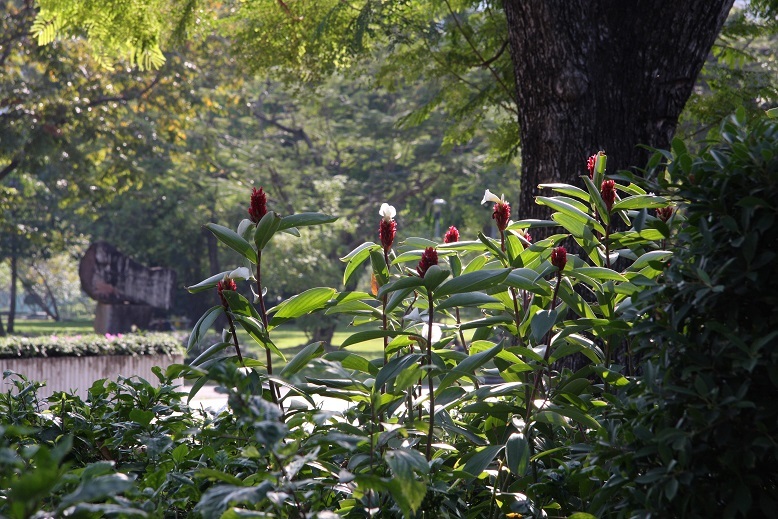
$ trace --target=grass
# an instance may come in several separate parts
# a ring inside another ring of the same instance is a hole
[[[80,335],[94,333],[93,324],[93,320],[78,320],[64,321],[16,319],[14,323],[14,333],[19,335],[30,336],[52,335],[65,336]]]

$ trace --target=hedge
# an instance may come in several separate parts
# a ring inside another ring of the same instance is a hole
[[[16,336],[0,338],[0,359],[19,358],[81,356],[120,355],[136,356],[140,355],[169,354],[178,354],[184,352],[181,338],[174,334],[168,333],[139,333],[135,334],[100,335],[90,334],[71,336],[58,336],[20,337]]]

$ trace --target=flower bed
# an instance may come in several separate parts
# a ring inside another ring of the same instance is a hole
[[[0,372],[11,371],[24,375],[31,380],[46,382],[46,386],[39,391],[39,397],[45,398],[58,391],[72,391],[83,397],[94,381],[102,378],[115,379],[119,376],[128,377],[137,376],[156,381],[151,369],[155,366],[164,367],[173,363],[182,363],[184,358],[181,340],[172,334],[156,334],[81,335],[71,336],[13,337],[0,339]]]

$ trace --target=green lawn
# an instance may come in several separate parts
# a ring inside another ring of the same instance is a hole
[[[16,319],[14,323],[15,328],[14,332],[21,335],[30,336],[50,335],[67,336],[94,333],[92,320],[52,321],[54,320],[38,320]]]

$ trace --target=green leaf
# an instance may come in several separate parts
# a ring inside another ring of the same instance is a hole
[[[476,478],[487,469],[497,455],[505,448],[501,445],[497,446],[491,445],[477,448],[469,455],[464,455],[465,464],[459,469],[471,477],[470,479]]]
[[[102,476],[92,479],[86,481],[82,481],[76,490],[62,498],[59,509],[62,510],[75,503],[93,501],[120,494],[131,488],[133,486],[135,478],[122,473],[116,473]]]
[[[629,380],[621,374],[606,368],[602,366],[593,366],[592,368],[603,380],[609,384],[617,387],[621,387],[629,385]]]
[[[540,184],[538,188],[547,188],[559,193],[577,198],[588,203],[590,202],[590,195],[585,191],[573,185],[562,183],[552,183],[548,184]]]
[[[657,250],[646,253],[640,256],[628,269],[632,271],[639,270],[647,266],[651,263],[656,261],[660,262],[664,262],[674,254],[670,251],[662,250]]]
[[[499,300],[493,297],[480,292],[470,292],[466,293],[461,293],[450,296],[449,298],[435,305],[435,309],[438,310],[457,307],[474,307],[492,303],[499,303]]]
[[[207,310],[200,318],[195,325],[189,337],[187,345],[187,351],[190,351],[194,347],[199,344],[202,339],[208,332],[211,327],[223,310],[223,308],[220,304]]]
[[[254,233],[254,242],[258,251],[262,251],[275,233],[278,231],[282,220],[280,216],[275,211],[268,211],[259,222]]]
[[[288,378],[298,372],[306,366],[311,359],[318,357],[324,354],[324,347],[322,342],[315,342],[306,346],[289,361],[284,368],[280,371],[279,376],[283,378]]]
[[[421,360],[425,355],[414,353],[416,354],[410,354],[400,357],[396,357],[392,359],[384,366],[380,370],[375,380],[374,387],[374,391],[378,391],[385,384],[394,378],[403,371]]]
[[[278,230],[281,231],[295,227],[301,227],[318,225],[335,222],[339,217],[316,212],[305,212],[283,217],[279,225]]]
[[[389,484],[389,490],[394,500],[402,510],[405,517],[410,517],[421,506],[427,491],[427,485],[422,481],[417,480],[416,472],[426,474],[429,470],[429,466],[424,456],[419,451],[413,450],[397,449],[388,451],[384,456],[393,477]]]
[[[409,288],[418,288],[424,286],[424,279],[417,276],[405,276],[382,286],[377,293],[377,298],[382,299],[385,294],[399,290]]]
[[[631,210],[649,208],[656,208],[668,206],[668,200],[664,197],[653,195],[638,195],[628,197],[616,202],[612,208],[613,213],[620,210]]]
[[[192,286],[186,287],[189,292],[194,294],[215,288],[218,282],[222,281],[227,277],[238,280],[242,278],[238,277],[234,277],[230,275],[237,271],[225,271],[210,277]],[[246,279],[245,277],[241,279]]]
[[[336,293],[336,289],[323,287],[317,287],[305,291],[288,299],[269,311],[268,313],[274,312],[274,319],[294,319],[322,308],[331,300]]]
[[[243,296],[236,291],[224,290],[223,295],[227,301],[231,312],[235,315],[242,315],[259,319],[261,318],[253,305]]]
[[[443,269],[438,265],[431,265],[425,273],[423,279],[425,288],[429,291],[435,291],[442,282],[450,275],[450,271]]]
[[[352,334],[343,341],[340,348],[344,348],[351,345],[379,338],[388,337],[395,337],[399,335],[410,335],[410,333],[397,330],[369,330],[358,332]]]
[[[389,270],[389,266],[387,265],[385,257],[382,251],[374,249],[370,251],[370,257],[373,274],[375,275],[377,283],[382,287],[388,283],[390,278]]]
[[[436,389],[436,394],[438,394],[461,378],[474,376],[474,372],[495,357],[503,348],[502,343],[499,343],[488,350],[472,354],[458,363],[456,367],[449,370]]]
[[[235,346],[231,343],[224,342],[220,342],[212,345],[204,351],[197,357],[191,361],[190,365],[195,367],[200,365],[204,362],[208,360],[215,355],[229,347]]]
[[[344,273],[343,284],[346,285],[358,268],[370,256],[372,251],[376,250],[380,250],[380,247],[371,242],[369,242],[361,245],[340,260],[348,262]]]
[[[604,230],[600,224],[591,216],[585,213],[571,204],[556,198],[552,198],[539,196],[535,198],[539,204],[548,206],[553,209],[564,213],[585,223],[589,223],[594,226],[594,228],[604,234]]]
[[[355,370],[375,376],[378,374],[379,369],[377,366],[366,359],[354,353],[343,350],[337,350],[339,351],[330,352],[324,355],[324,358],[331,361],[340,362],[344,369]]]
[[[506,457],[506,462],[509,469],[517,478],[522,478],[525,474],[529,465],[530,457],[530,446],[523,433],[512,433],[505,445]]]
[[[584,181],[593,203],[598,213],[606,225],[609,224],[610,219],[610,215],[606,205],[601,197],[600,190],[596,187],[591,179],[586,175],[580,176]]]
[[[580,267],[571,271],[570,274],[578,273],[591,278],[601,280],[610,280],[624,282],[629,281],[625,277],[614,270],[602,267]]]
[[[439,287],[434,293],[436,298],[442,297],[453,294],[457,294],[482,290],[491,287],[500,283],[506,279],[512,270],[505,268],[504,269],[482,270],[461,275],[448,281]]]
[[[129,416],[131,420],[143,426],[149,425],[151,421],[155,418],[155,414],[153,411],[135,408],[130,411]]]
[[[209,223],[204,226],[207,228],[223,243],[234,250],[254,264],[257,264],[257,257],[256,253],[249,243],[234,231],[230,229],[214,223]]]
[[[550,331],[554,324],[558,315],[556,310],[538,310],[532,318],[530,326],[531,328],[531,334],[537,343],[541,343],[547,333]]]

